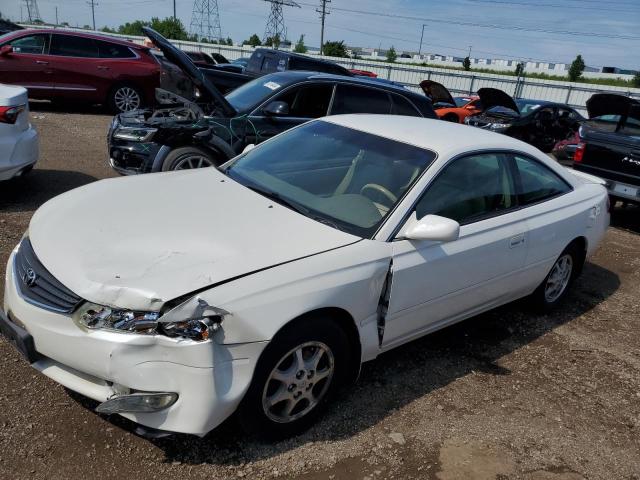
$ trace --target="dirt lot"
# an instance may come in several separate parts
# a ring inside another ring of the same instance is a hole
[[[450,480],[523,478],[533,480],[640,479],[640,215],[640,209],[617,207],[605,243],[591,260],[563,308],[550,316],[535,316],[517,303],[472,319],[384,355],[365,366],[358,384],[337,401],[322,421],[304,435],[281,443],[266,444],[244,437],[232,420],[203,439],[181,436],[151,441],[135,436],[133,425],[121,419],[99,416],[92,411],[94,403],[69,392],[31,369],[7,343],[0,339],[0,479],[44,478],[51,479],[100,478],[261,478],[346,479],[411,478]],[[4,289],[4,266],[11,249],[18,242],[36,208],[51,197],[75,187],[113,175],[106,162],[105,134],[110,117],[94,111],[63,114],[39,105],[32,114],[41,136],[41,162],[30,176],[0,186],[0,289]]]

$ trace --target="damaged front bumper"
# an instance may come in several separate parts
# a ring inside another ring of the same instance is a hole
[[[8,327],[22,334],[18,337],[30,344],[33,356],[25,355],[34,368],[67,388],[102,403],[126,396],[172,394],[173,402],[156,404],[162,407],[154,411],[117,411],[120,415],[151,429],[203,436],[218,425],[234,412],[249,386],[256,363],[267,342],[223,345],[210,340],[202,342],[152,335],[83,329],[75,323],[71,315],[47,311],[24,300],[17,289],[12,272],[13,253],[6,273],[3,334]]]

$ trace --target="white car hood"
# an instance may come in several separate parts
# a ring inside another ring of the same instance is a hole
[[[153,174],[100,181],[68,192],[49,201],[36,212],[29,227],[29,236],[38,259],[60,282],[81,297],[95,303],[138,310],[159,310],[165,301],[245,274],[356,242],[359,238],[310,219],[242,186],[213,168],[189,171]]]

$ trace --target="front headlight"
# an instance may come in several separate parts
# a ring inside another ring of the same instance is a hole
[[[213,333],[219,329],[222,322],[222,317],[218,315],[201,316],[178,321],[162,322],[160,312],[139,312],[128,310],[113,309],[109,307],[87,303],[77,312],[75,317],[78,324],[83,327],[92,330],[107,330],[148,335],[159,334],[174,338],[185,338],[197,341],[207,341]]]
[[[492,130],[505,130],[509,128],[510,126],[510,124],[502,123],[493,123],[489,125],[489,129]]]
[[[113,134],[113,137],[118,139],[134,141],[145,142],[150,140],[157,131],[157,128],[133,127],[117,127]]]

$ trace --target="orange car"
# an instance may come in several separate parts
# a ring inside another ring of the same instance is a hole
[[[420,85],[424,92],[432,101],[437,116],[443,120],[459,123],[464,123],[464,119],[471,115],[477,114],[482,112],[482,108],[480,100],[477,95],[472,95],[453,98],[448,89],[441,84],[437,82],[429,80],[423,80]]]

